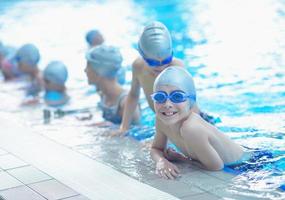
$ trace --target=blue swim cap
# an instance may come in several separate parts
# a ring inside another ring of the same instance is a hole
[[[25,44],[18,50],[16,54],[16,59],[17,57],[18,62],[22,62],[28,64],[32,66],[36,66],[38,63],[40,59],[40,54],[38,49],[35,45],[31,44]]]
[[[172,46],[172,42],[170,34],[166,26],[160,22],[156,21],[154,21],[145,27],[142,34],[141,35],[138,43],[139,47],[143,53],[147,58],[152,58],[163,59],[172,55],[172,50],[173,52]]]
[[[87,61],[91,64],[93,70],[100,76],[111,79],[116,78],[118,72],[121,67],[122,61],[122,57],[120,52],[118,48],[111,46],[103,45],[102,45],[92,48],[86,53],[86,57]]]
[[[104,40],[103,41],[103,37],[102,35],[99,31],[94,29],[95,30],[92,30],[88,31],[85,37],[87,43],[91,46],[92,46],[93,42],[96,37],[100,37],[100,40],[102,37],[102,41],[98,41],[98,45],[102,44]]]
[[[154,93],[156,90],[157,92],[157,87],[163,85],[175,86],[176,87],[183,91],[188,95],[192,95],[196,97],[196,91],[193,79],[190,73],[185,69],[179,66],[172,66],[167,68],[161,72],[155,80],[153,88]],[[191,104],[195,103],[196,102],[191,102]]]
[[[68,77],[68,73],[67,68],[61,61],[51,61],[46,67],[43,72],[43,75],[44,79],[48,80],[53,83],[60,85],[64,85]]]

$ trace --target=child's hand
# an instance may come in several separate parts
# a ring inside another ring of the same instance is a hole
[[[110,136],[113,137],[120,136],[118,137],[125,136],[127,130],[125,130],[120,127],[120,129],[115,130],[111,131],[111,132]]]
[[[178,177],[180,173],[179,169],[173,164],[167,160],[165,159],[160,159],[156,164],[156,174],[157,174],[161,177],[167,179],[172,179],[172,180]]]
[[[35,105],[39,103],[40,103],[40,99],[36,97],[32,97],[34,98],[26,98],[21,104],[21,106],[30,106]]]

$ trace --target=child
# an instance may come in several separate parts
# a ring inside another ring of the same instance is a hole
[[[222,133],[215,127],[203,119],[200,115],[197,108],[195,87],[191,75],[184,69],[180,67],[169,67],[162,72],[156,79],[153,88],[154,93],[151,96],[153,101],[156,114],[156,134],[151,149],[151,156],[156,163],[156,170],[159,175],[167,179],[173,179],[177,177],[179,173],[178,168],[168,160],[180,159],[194,164],[203,169],[210,170],[220,170],[227,164],[237,161],[242,157],[243,153],[242,147],[235,143]],[[183,154],[176,153],[173,151],[166,151],[166,145],[168,139],[178,147]]]
[[[66,90],[65,83],[68,77],[68,72],[66,67],[62,62],[58,61],[51,61],[46,67],[43,72],[44,83],[45,91],[44,99],[47,105],[52,106],[60,106],[68,102],[69,98],[70,97],[66,94]]]
[[[14,80],[12,79],[18,78],[24,74],[19,70],[17,61],[16,60],[14,55],[16,52],[16,50],[12,47],[4,45],[0,42],[0,69],[3,75],[5,81]]]
[[[101,100],[99,105],[103,112],[103,118],[113,123],[117,124],[121,123],[122,116],[122,112],[125,106],[125,102],[127,93],[117,81],[117,73],[121,67],[122,61],[122,57],[120,51],[116,48],[112,46],[100,45],[89,50],[86,55],[87,62],[87,66],[85,70],[88,80],[89,84],[94,84],[96,87],[98,92],[100,92]],[[134,113],[133,122],[137,122],[139,115],[139,110],[137,106],[131,111]]]
[[[89,31],[88,31],[85,37],[86,41],[88,44],[90,48],[95,47],[104,43],[104,39],[101,33],[97,30],[91,30]]]
[[[26,90],[27,99],[23,102],[23,105],[38,103],[38,95],[41,90],[42,89],[44,84],[43,81],[40,71],[38,68],[38,63],[40,59],[40,56],[38,48],[35,45],[31,44],[24,44],[17,52],[15,58],[18,64],[19,69],[26,75],[28,76],[29,80],[29,84]]]
[[[142,86],[148,103],[153,111],[153,104],[150,98],[154,81],[158,74],[164,69],[172,65],[178,65],[183,66],[182,61],[174,57],[173,56],[172,41],[170,35],[167,28],[161,22],[154,21],[145,27],[143,32],[140,37],[138,44],[138,48],[140,55],[132,64],[132,79],[131,88],[129,93],[127,97],[125,109],[123,115],[123,119],[120,128],[120,130],[113,132],[113,135],[123,135],[129,128],[130,122],[132,118],[133,113],[132,111],[137,107],[140,94],[140,90]]]
[[[95,30],[91,30],[88,32],[87,33],[85,37],[86,41],[88,44],[90,48],[98,46],[104,43],[105,41],[104,37],[103,36],[99,30],[93,29]],[[122,86],[125,82],[125,76],[126,72],[124,68],[121,68],[118,72],[117,79],[118,81]]]

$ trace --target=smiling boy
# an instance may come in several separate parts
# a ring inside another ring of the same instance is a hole
[[[156,79],[153,88],[154,93],[151,96],[154,103],[154,107],[156,114],[156,131],[151,150],[151,155],[156,164],[156,170],[159,175],[167,179],[173,179],[177,177],[179,173],[178,168],[168,159],[177,159],[189,162],[203,169],[210,170],[221,170],[225,164],[233,163],[241,158],[243,154],[243,148],[239,145],[235,143],[228,137],[224,134],[220,132],[217,128],[206,121],[199,114],[196,102],[196,92],[193,80],[190,74],[184,69],[180,67],[169,67],[162,72]],[[166,151],[166,147],[168,138],[183,154]]]

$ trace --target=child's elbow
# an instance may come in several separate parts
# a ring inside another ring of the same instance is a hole
[[[208,169],[206,170],[215,171],[219,171],[223,169],[224,167],[224,163],[222,162],[217,162],[209,164],[206,168]]]
[[[221,171],[222,170],[224,166],[220,166],[218,167],[214,167],[210,170],[213,171]]]

